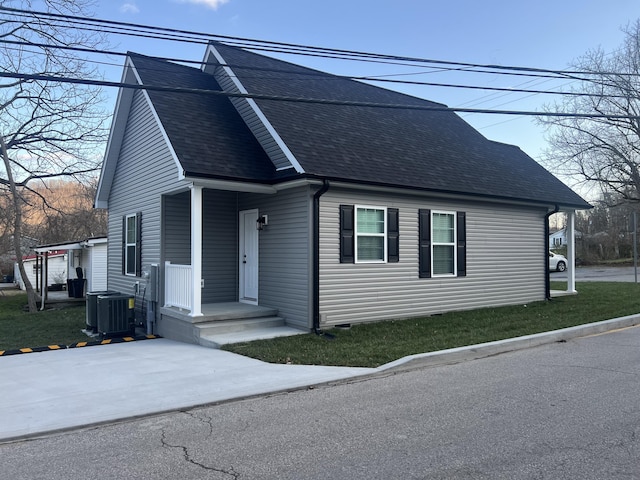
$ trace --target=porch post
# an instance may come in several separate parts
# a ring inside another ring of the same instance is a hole
[[[567,269],[567,292],[576,293],[575,284],[575,211],[571,211],[567,213],[566,235],[567,241],[567,258],[568,262]]]
[[[191,311],[190,316],[194,317],[202,315],[201,304],[202,254],[202,198],[203,194],[201,186],[192,185],[190,188],[191,194],[191,266],[192,280],[191,303]]]

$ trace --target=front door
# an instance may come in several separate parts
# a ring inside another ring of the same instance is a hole
[[[258,269],[259,237],[257,228],[258,212],[257,208],[250,210],[241,211],[239,215],[239,287],[239,298],[240,302],[254,304],[258,304]]]

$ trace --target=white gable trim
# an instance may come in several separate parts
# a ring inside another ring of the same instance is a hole
[[[116,168],[118,158],[123,141],[133,97],[136,89],[121,86],[119,90],[114,114],[100,176],[95,202],[95,208],[108,208],[108,202],[109,194]],[[174,161],[179,172],[178,179],[184,179],[184,170],[178,158],[160,119],[151,101],[147,91],[143,89],[142,92]],[[121,83],[143,85],[140,77],[131,58],[127,57]]]
[[[277,170],[284,170],[290,168],[294,168],[297,173],[306,173],[298,161],[257,104],[254,99],[248,98],[244,99],[281,150],[291,165],[290,167],[280,168]],[[204,70],[208,62],[209,55],[212,54],[220,65],[225,74],[233,83],[240,93],[245,94],[249,93],[223,57],[213,45],[209,44],[204,58],[203,69]]]

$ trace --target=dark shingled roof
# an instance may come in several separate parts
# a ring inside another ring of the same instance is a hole
[[[255,100],[259,107],[303,168],[305,175],[320,178],[433,191],[548,203],[577,208],[589,208],[589,204],[518,148],[488,140],[453,112],[398,109],[267,100]],[[247,179],[264,182],[274,182],[286,175],[290,178],[298,176],[291,170],[277,174],[270,161],[226,97],[163,93],[149,91],[151,98],[184,169],[195,175]],[[249,93],[267,95],[348,101],[442,107],[436,103],[310,69],[219,43],[212,44]],[[221,89],[213,77],[196,69],[136,56],[132,57],[137,68],[143,67],[143,83],[183,87]]]
[[[258,181],[266,182],[276,179],[275,167],[226,96],[147,90],[150,98],[178,158],[187,176],[204,177],[220,179]],[[180,65],[136,54],[129,53],[138,74],[145,85],[195,89],[222,90],[213,76],[194,68]]]

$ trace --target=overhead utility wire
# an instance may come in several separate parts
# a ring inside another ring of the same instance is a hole
[[[244,43],[246,48],[257,48],[267,45],[273,48],[278,48],[280,53],[297,53],[297,51],[320,52],[335,54],[336,58],[347,57],[347,59],[358,59],[353,57],[360,57],[384,60],[406,61],[416,63],[425,63],[460,66],[474,68],[527,72],[547,73],[570,76],[575,75],[607,74],[636,75],[617,72],[599,72],[554,70],[531,67],[509,66],[460,62],[412,57],[380,54],[359,51],[347,50],[271,41],[230,36],[148,25],[116,21],[37,11],[18,9],[0,6],[0,10],[15,14],[26,15],[33,17],[41,16],[50,18],[88,22],[93,25],[108,25],[118,29],[123,27],[148,30],[174,34],[197,36],[208,39],[217,38]]]
[[[628,98],[627,96],[611,94],[599,94],[583,92],[560,91],[528,89],[505,87],[495,87],[455,84],[434,82],[399,80],[371,76],[323,75],[311,72],[307,73],[296,72],[296,75],[307,75],[329,80],[333,78],[374,82],[378,82],[424,86],[478,90],[511,93],[522,93],[603,98]],[[93,53],[126,57],[129,53],[78,47],[49,45],[49,44],[9,40],[0,40],[0,44],[6,44],[44,48],[50,48],[88,53]],[[153,56],[154,59],[174,62],[189,63],[201,65],[202,61]],[[265,72],[290,74],[291,72],[284,70],[249,67],[243,67],[244,69]],[[92,61],[92,63],[99,63],[114,66],[121,66],[120,64]],[[229,64],[232,68],[236,66]],[[30,52],[36,54],[38,52]]]
[[[582,92],[566,92],[546,90],[525,89],[504,87],[491,87],[431,82],[389,79],[372,76],[325,75],[317,74],[310,72],[308,73],[296,72],[296,75],[303,75],[316,76],[327,79],[335,78],[388,83],[466,89],[513,93],[523,93],[576,96],[586,97],[609,98],[628,98],[623,95],[607,95]],[[62,46],[40,43],[11,40],[0,40],[0,44],[5,44],[36,47],[49,49],[50,48],[80,52],[119,56],[126,57],[128,53],[106,50],[94,49],[82,47]],[[174,62],[191,63],[199,65],[203,63],[201,61],[152,56],[155,59]],[[274,73],[281,73],[290,74],[291,72],[284,70],[249,67],[243,67],[244,69]],[[229,66],[233,68],[235,65],[230,64]],[[116,64],[109,64],[115,66],[120,66]]]
[[[415,63],[397,60],[392,61],[384,58],[378,58],[372,57],[362,58],[331,53],[318,53],[308,49],[316,48],[308,46],[307,50],[297,49],[267,47],[241,41],[225,40],[225,44],[238,47],[250,49],[256,51],[305,56],[310,57],[357,61],[367,63],[374,63],[410,67],[415,67]],[[201,39],[155,33],[151,32],[139,33],[128,31],[123,32],[118,30],[99,28],[75,27],[80,30],[101,33],[108,33],[143,38],[173,41],[196,44],[207,45],[212,37],[218,37],[218,35],[210,34],[208,39]],[[472,73],[495,74],[515,76],[550,78],[571,78],[561,72],[556,74],[528,73],[471,69],[474,67],[460,67],[456,68],[450,67],[431,66],[436,72],[447,71],[455,71]],[[62,27],[67,26],[66,23],[59,23],[54,26]],[[70,23],[77,23],[86,24],[86,22],[78,22],[70,21]],[[174,61],[184,61],[175,58]],[[55,48],[63,48],[62,45]]]
[[[479,113],[508,115],[586,118],[632,119],[640,119],[640,116],[597,114],[589,114],[553,112],[519,111],[462,108],[433,105],[434,106],[399,104],[392,104],[369,102],[335,100],[298,97],[291,97],[276,95],[254,94],[204,89],[168,87],[157,85],[143,85],[99,80],[83,79],[34,74],[23,74],[0,72],[0,78],[13,78],[25,80],[53,81],[57,82],[88,85],[126,88],[138,90],[146,90],[177,93],[203,94],[227,97],[277,101],[297,103],[305,103],[325,105],[348,106],[405,110],[411,110],[441,112]]]

